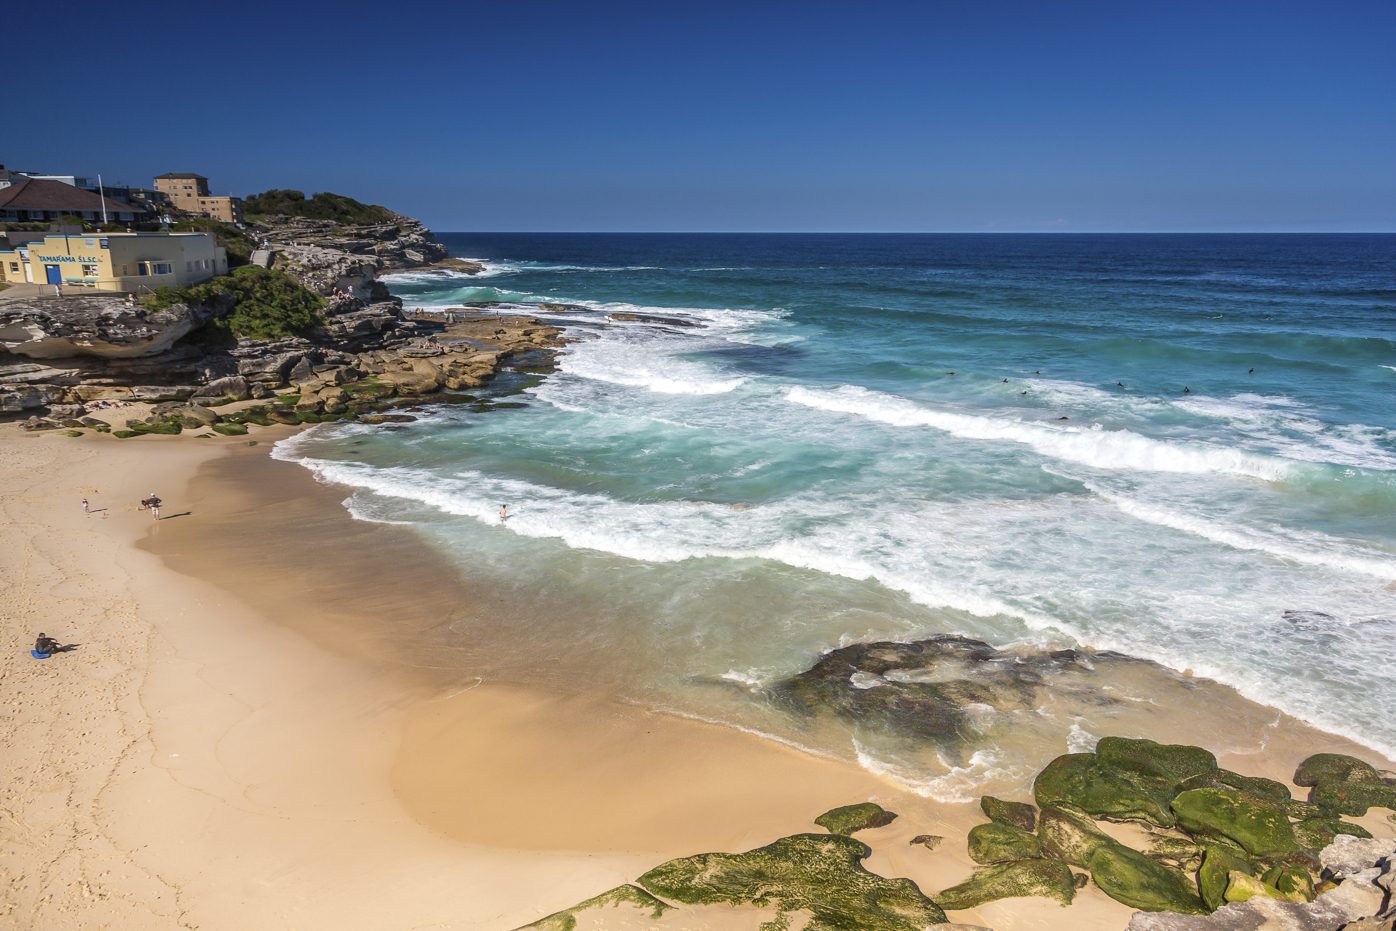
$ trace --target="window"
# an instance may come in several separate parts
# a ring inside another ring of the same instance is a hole
[[[95,278],[99,277],[98,264],[91,264],[85,263],[81,265],[82,271],[82,276],[85,278]]]
[[[86,238],[85,241],[85,247],[88,249],[95,249],[95,240],[92,238]]]
[[[103,237],[100,241],[100,248],[104,250],[109,249],[109,240]]]
[[[137,263],[138,275],[143,276],[150,274],[148,267],[148,263],[142,262]]]
[[[20,270],[19,263],[15,262],[9,263],[11,272],[16,273]]]
[[[189,261],[186,261],[186,272],[192,272],[193,268],[193,263]]]
[[[152,275],[168,275],[173,274],[173,267],[172,263],[152,263]]]

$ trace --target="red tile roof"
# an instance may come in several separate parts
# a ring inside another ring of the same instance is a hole
[[[0,189],[0,209],[10,210],[51,211],[92,211],[100,213],[104,201],[109,215],[119,212],[128,214],[141,213],[139,209],[59,181],[30,179]]]

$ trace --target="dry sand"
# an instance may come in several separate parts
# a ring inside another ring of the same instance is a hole
[[[848,762],[817,757],[752,735],[618,702],[606,695],[552,693],[432,668],[429,658],[404,655],[403,643],[424,642],[464,603],[487,609],[490,594],[471,592],[445,562],[404,529],[352,521],[339,504],[345,492],[317,485],[304,469],[266,457],[281,428],[255,431],[261,445],[226,439],[28,435],[0,424],[4,527],[0,548],[5,644],[0,679],[6,710],[0,734],[7,780],[0,812],[0,869],[7,881],[0,925],[19,928],[511,929],[627,881],[667,858],[712,850],[742,850],[813,828],[810,819],[831,806],[872,799],[902,815],[893,825],[858,835],[874,849],[868,867],[936,891],[970,875],[964,833],[982,819],[976,806],[939,804],[907,793]],[[1068,911],[1046,900],[1007,900],[950,917],[1000,930],[1070,926],[1085,931],[1123,928],[1131,911],[1090,887]],[[1283,778],[1306,753],[1353,746],[1277,717],[1244,760],[1223,758],[1224,765]],[[623,909],[587,917],[579,927],[756,928],[756,911],[684,909],[652,924]],[[39,629],[79,647],[44,662],[27,655]],[[165,499],[165,520],[157,525],[135,504],[154,489]],[[947,837],[935,853],[907,842],[917,833]],[[109,516],[81,513],[82,497]],[[1194,734],[1192,722],[1173,720],[1180,735]]]

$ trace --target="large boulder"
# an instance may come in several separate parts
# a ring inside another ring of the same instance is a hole
[[[84,356],[112,359],[148,356],[164,352],[182,337],[232,310],[236,299],[228,292],[220,292],[207,303],[190,305],[181,303],[153,312],[129,300],[125,295],[89,295],[60,298],[17,299],[0,304],[0,346],[17,355],[39,359]]]
[[[1132,739],[1120,737],[1104,737],[1098,741],[1095,750],[1097,758],[1103,763],[1114,768],[1165,781],[1175,786],[1187,779],[1215,772],[1218,768],[1216,757],[1206,749],[1185,745],[1164,745],[1148,739]]]
[[[1181,827],[1197,837],[1223,838],[1241,846],[1253,857],[1275,857],[1299,851],[1299,847],[1284,808],[1273,802],[1231,789],[1206,788],[1183,791],[1171,803]]]
[[[1254,866],[1250,859],[1239,849],[1223,844],[1213,844],[1206,847],[1203,862],[1198,872],[1197,881],[1202,899],[1209,910],[1215,910],[1226,903],[1225,893],[1231,881],[1231,874],[1237,871],[1254,876]]]
[[[194,397],[223,398],[238,401],[247,399],[250,395],[250,388],[247,379],[238,375],[234,375],[217,379],[198,389],[195,393]]]
[[[1039,858],[1041,854],[1039,838],[1013,825],[991,822],[975,826],[968,834],[968,852],[971,859],[980,864],[987,864]]]
[[[1070,868],[1061,862],[1039,859],[1026,859],[990,866],[976,871],[969,880],[944,890],[934,898],[941,908],[952,910],[969,909],[1004,898],[1041,896],[1054,899],[1064,906],[1072,903],[1077,886]]]
[[[1000,800],[991,796],[983,796],[981,800],[981,808],[987,817],[996,822],[1012,825],[1030,833],[1037,829],[1037,810],[1032,804]]]
[[[1043,808],[1040,814],[1037,834],[1044,856],[1062,861],[1081,868],[1086,868],[1091,854],[1099,847],[1119,843],[1099,829],[1088,816],[1058,808]]]
[[[891,824],[898,816],[874,803],[869,802],[835,808],[814,819],[814,823],[835,834],[848,836],[858,831],[881,827]]]
[[[1186,914],[1205,914],[1207,910],[1198,894],[1196,886],[1182,873],[1157,862],[1130,848],[1118,844],[1099,847],[1091,856],[1088,864],[1093,880],[1106,894],[1128,906],[1145,911],[1168,911]]]
[[[1034,784],[1034,795],[1040,807],[1071,808],[1103,820],[1120,821],[1142,821],[1164,827],[1170,826],[1176,821],[1169,807],[1173,785],[1170,780],[1115,768],[1102,762],[1096,754],[1065,754],[1053,760],[1037,777]]]

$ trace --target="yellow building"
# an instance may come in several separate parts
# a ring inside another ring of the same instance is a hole
[[[205,177],[190,173],[168,173],[154,178],[155,189],[168,195],[173,206],[187,213],[231,223],[240,223],[242,219],[242,206],[240,198],[228,196],[223,197],[211,196]]]
[[[43,239],[0,253],[0,279],[12,282],[27,282],[103,291],[145,292],[164,286],[176,287],[197,284],[228,271],[225,248],[217,246],[211,233],[111,233],[91,235],[47,235]]]

